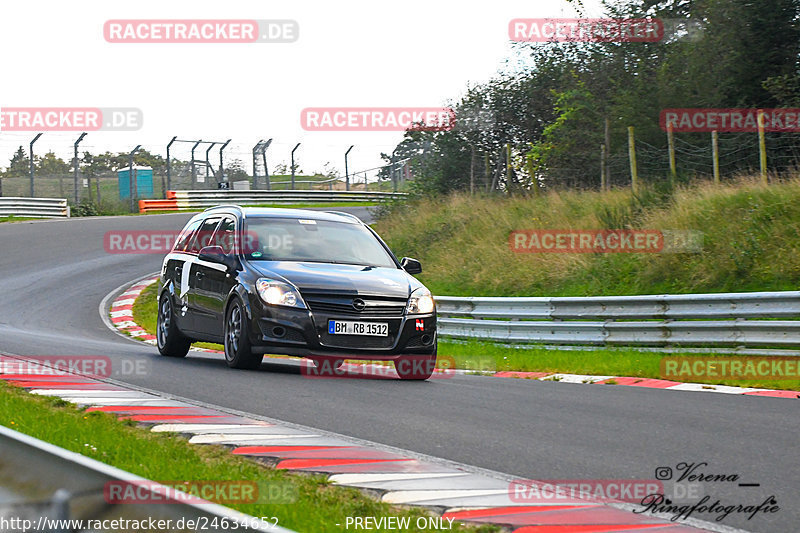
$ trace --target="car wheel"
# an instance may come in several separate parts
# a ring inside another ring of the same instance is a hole
[[[168,293],[164,292],[160,300],[157,315],[157,344],[159,352],[164,356],[175,357],[186,357],[191,345],[191,340],[182,335],[177,327],[172,301]]]
[[[246,369],[257,369],[260,365],[263,359],[263,355],[252,353],[251,346],[247,332],[247,320],[244,307],[240,300],[236,299],[229,305],[224,326],[224,350],[226,362],[231,368]]]
[[[395,369],[401,380],[426,380],[431,377],[435,369],[437,357],[436,353],[431,355],[408,355],[394,361]]]

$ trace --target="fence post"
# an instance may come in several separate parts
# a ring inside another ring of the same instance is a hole
[[[634,126],[628,126],[628,142],[631,178],[632,191],[635,195],[638,191],[638,172],[636,158],[635,147]]]
[[[605,191],[607,188],[606,163],[607,159],[607,150],[605,144],[601,144],[600,147],[601,151],[600,156],[601,172],[600,176],[601,182],[601,191]]]
[[[506,192],[509,193],[510,191],[512,179],[511,154],[511,150],[510,143],[506,143],[505,147],[506,157],[506,175],[507,179],[506,188]]]
[[[484,155],[484,169],[485,189],[487,193],[490,188],[490,183],[491,181],[489,176],[490,172],[489,154],[485,152]]]
[[[762,109],[758,109],[758,131],[759,139],[760,161],[760,171],[762,183],[768,186],[767,165],[767,160],[765,140],[765,136],[764,113]]]
[[[539,186],[538,179],[535,175],[534,164],[532,157],[528,157],[526,162],[528,171],[532,181],[534,194],[535,198],[539,196],[540,190]]]
[[[470,195],[474,195],[474,165],[475,151],[474,144],[471,148],[470,172]]]
[[[677,172],[673,129],[671,123],[667,127],[667,134],[669,155],[670,175],[670,181],[673,186],[676,178]]]
[[[540,193],[540,187],[537,176],[535,174],[535,167],[533,159],[533,152],[529,152],[524,155],[527,169],[533,185],[534,196],[538,198]],[[534,144],[532,143],[528,143],[529,147],[533,150]]]
[[[712,133],[712,143],[713,165],[713,169],[714,183],[719,186],[720,182],[719,154],[718,137],[718,131],[714,130]]]
[[[610,189],[610,162],[611,146],[610,125],[610,121],[607,116],[604,121],[604,144],[606,152],[605,169],[606,183],[606,190]]]
[[[30,157],[30,197],[35,197],[35,193],[34,178],[35,170],[33,144],[44,134],[39,132],[35,137],[30,143],[29,147],[30,149],[29,153]]]
[[[79,171],[80,169],[78,157],[78,147],[81,142],[87,134],[86,132],[83,132],[74,144],[74,156],[73,160],[74,166],[74,197],[75,205],[79,205],[80,197]],[[91,189],[89,192],[91,193]]]

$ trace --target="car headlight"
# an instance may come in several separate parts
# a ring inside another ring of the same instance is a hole
[[[256,283],[256,289],[259,295],[264,302],[271,305],[279,305],[300,308],[306,308],[304,301],[295,288],[285,283],[267,278],[259,278]]]
[[[408,314],[427,314],[432,313],[435,309],[435,304],[430,291],[423,287],[421,287],[412,292],[407,305],[406,312]]]

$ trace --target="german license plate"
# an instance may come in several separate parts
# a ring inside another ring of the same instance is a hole
[[[328,321],[328,333],[332,335],[353,335],[376,336],[388,336],[388,324],[384,323],[331,320]]]

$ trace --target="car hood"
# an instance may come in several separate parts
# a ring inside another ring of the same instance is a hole
[[[271,262],[251,262],[252,267],[266,277],[282,277],[303,291],[316,291],[376,295],[407,298],[413,290],[423,285],[400,268],[370,267],[354,265],[305,262]]]

